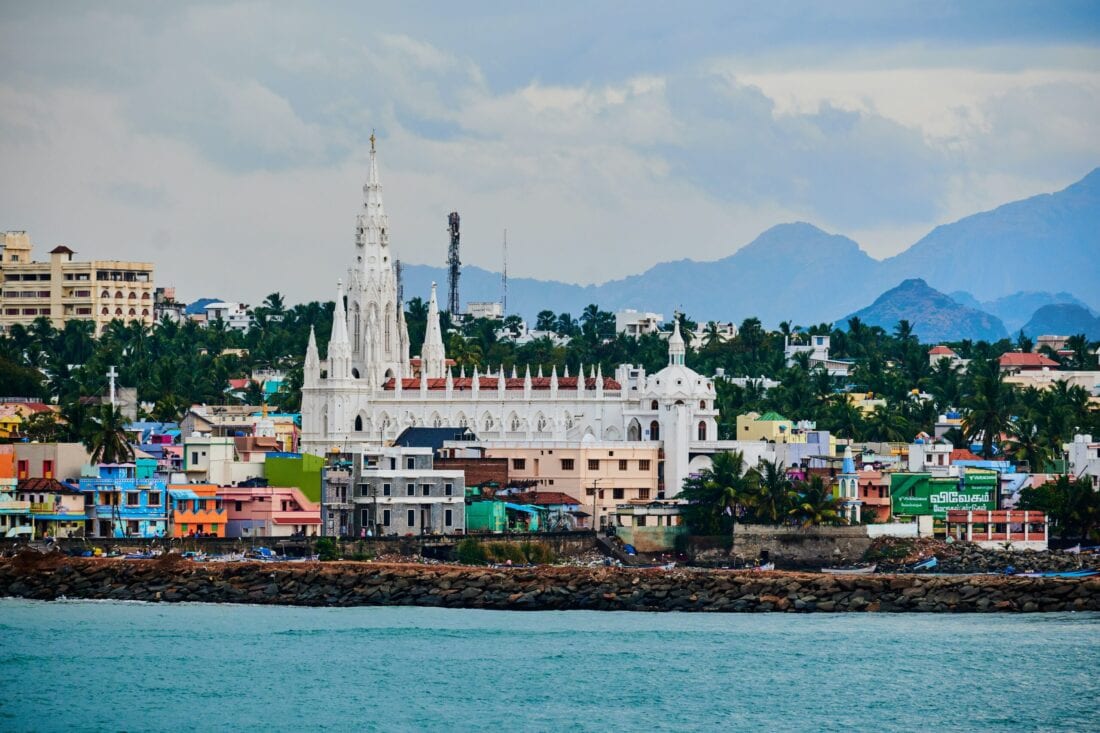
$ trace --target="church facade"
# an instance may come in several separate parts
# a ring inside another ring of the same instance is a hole
[[[688,473],[707,464],[717,442],[717,413],[714,383],[684,365],[685,345],[677,326],[669,341],[669,364],[654,375],[632,365],[619,365],[612,375],[604,375],[601,367],[580,367],[576,374],[515,369],[506,375],[504,368],[456,372],[447,362],[434,283],[430,297],[425,340],[418,359],[411,359],[403,305],[398,300],[397,276],[373,140],[363,206],[356,220],[354,256],[345,278],[338,281],[333,325],[326,358],[321,361],[314,334],[310,335],[303,374],[301,450],[319,455],[354,444],[386,444],[410,426],[470,428],[480,440],[577,442],[588,440],[635,442],[661,441],[663,453],[661,472],[666,497],[675,497]]]

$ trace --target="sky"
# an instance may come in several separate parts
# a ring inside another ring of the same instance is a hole
[[[371,133],[378,137],[379,165],[395,255],[410,263],[442,265],[447,255],[447,212],[461,212],[463,262],[498,271],[507,229],[509,274],[587,284],[638,273],[661,261],[726,257],[775,224],[801,220],[852,238],[874,257],[895,255],[937,225],[1020,198],[1064,188],[1100,165],[1100,2],[1023,2],[719,2],[391,3],[187,2],[18,3],[0,2],[0,230],[28,230],[39,255],[63,242],[84,258],[154,261],[158,285],[174,285],[183,301],[209,296],[255,304],[275,290],[292,302],[331,297],[351,258]]]

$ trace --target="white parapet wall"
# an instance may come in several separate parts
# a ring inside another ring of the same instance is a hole
[[[914,522],[907,523],[897,523],[875,524],[864,525],[868,536],[873,539],[881,537],[916,538],[920,536],[919,527],[918,523]]]

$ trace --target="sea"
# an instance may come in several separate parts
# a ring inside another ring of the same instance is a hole
[[[46,602],[0,599],[0,731],[602,731],[1100,731],[1100,614],[962,615],[870,614],[706,614],[606,612],[513,612],[400,607],[312,608],[263,606],[72,601]]]

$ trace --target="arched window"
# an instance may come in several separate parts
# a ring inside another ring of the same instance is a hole
[[[144,301],[150,299],[150,294],[147,292],[143,292],[141,297]]]
[[[703,441],[707,440],[707,427],[705,421],[700,421],[698,424],[698,440]]]
[[[122,299],[124,296],[121,290],[117,290],[115,294],[115,298],[120,299]]]
[[[354,423],[354,432],[362,432],[363,428],[363,423],[362,416],[356,416]]]
[[[133,300],[137,299],[137,295],[135,292],[131,291],[129,294],[128,299]]]
[[[699,404],[699,408],[702,410],[708,409],[706,407],[706,402],[705,400],[701,400]]]
[[[640,424],[636,419],[632,419],[627,429],[627,440],[632,441],[637,441],[641,440],[641,431]]]
[[[121,307],[116,307],[115,311],[115,315],[119,316],[123,315],[123,311]]]
[[[660,429],[658,421],[655,420],[650,423],[650,440],[660,440]]]
[[[137,315],[136,314],[136,309],[134,308],[130,308],[128,312],[128,315],[133,316]]]
[[[657,400],[652,400],[651,403],[650,409],[653,410],[657,410],[659,409],[659,405]]]
[[[143,308],[142,310],[142,314],[143,316],[147,316],[149,315],[149,311],[147,308]]]
[[[108,307],[104,307],[101,312],[103,316],[109,315],[109,311],[110,312]]]
[[[102,291],[101,296],[103,298],[110,298],[110,292],[106,290]]]

